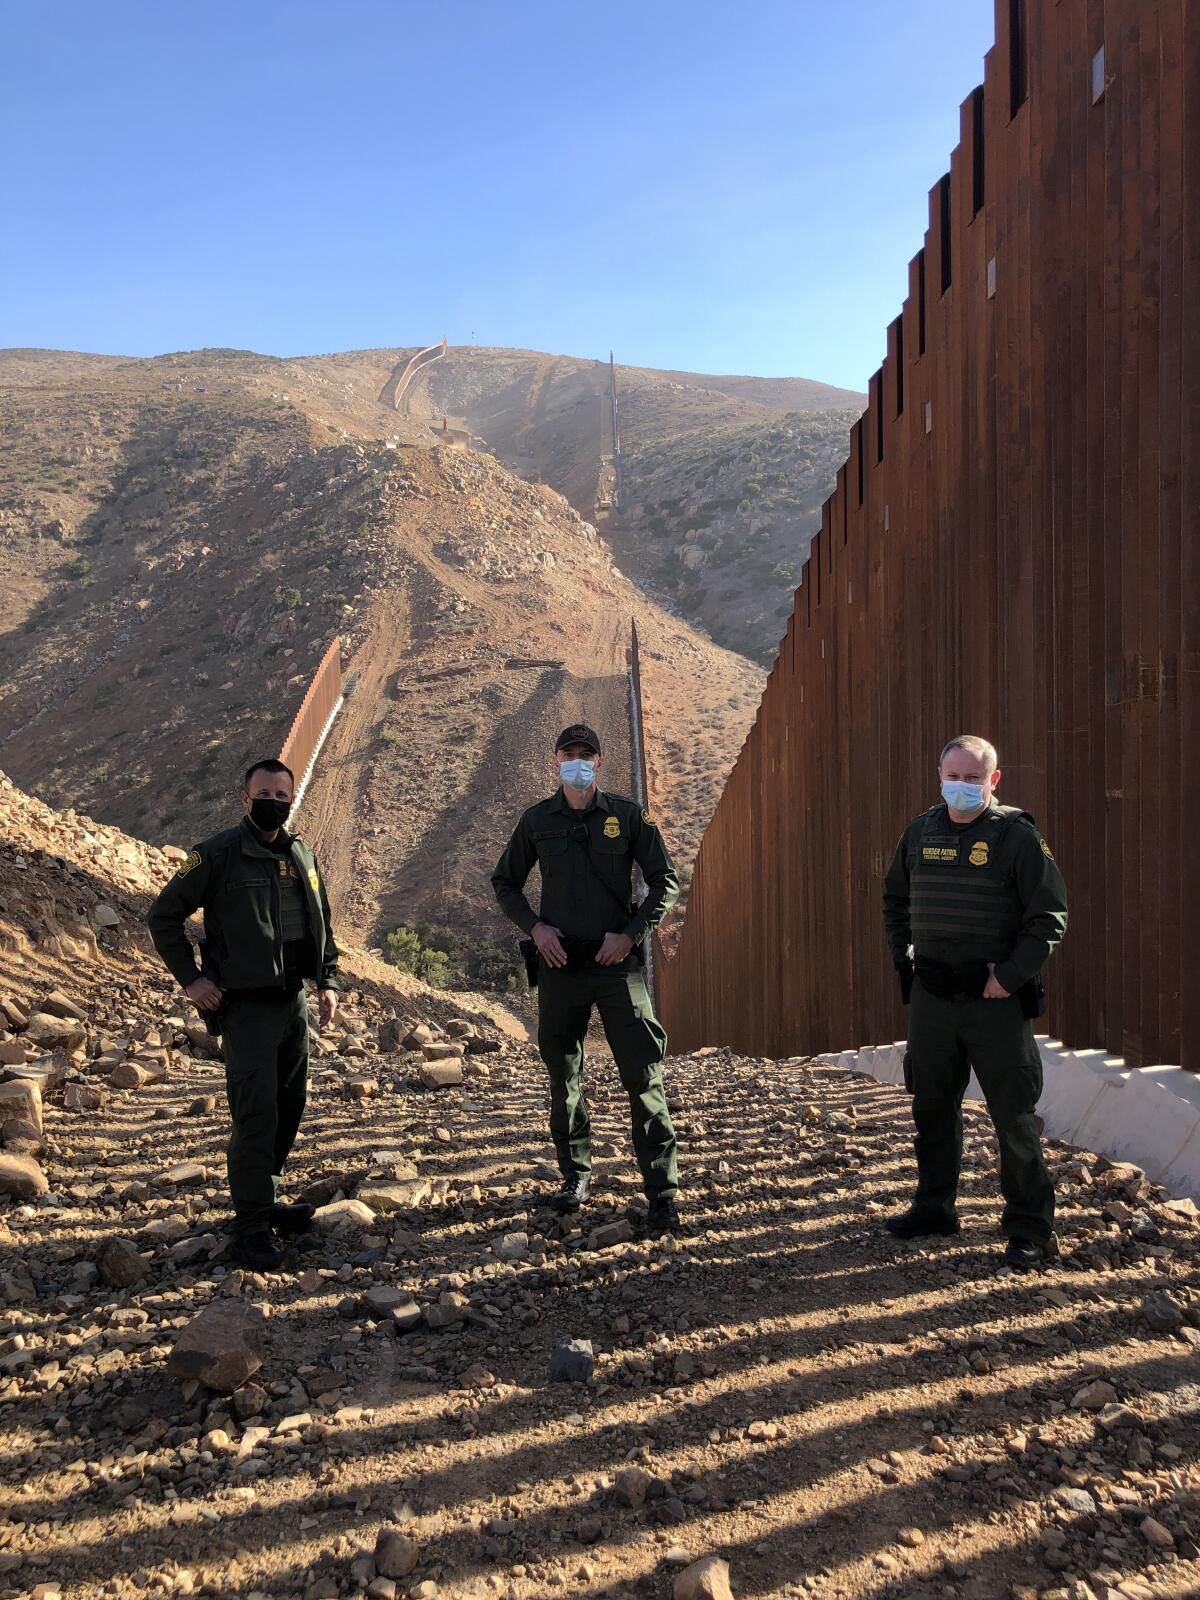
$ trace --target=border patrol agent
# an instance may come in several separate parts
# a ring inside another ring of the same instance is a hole
[[[245,774],[242,798],[245,814],[240,824],[197,845],[151,906],[147,919],[156,949],[189,998],[223,1035],[228,1102],[233,1126],[227,1153],[230,1192],[234,1208],[235,1259],[258,1270],[277,1269],[285,1259],[271,1232],[299,1233],[312,1224],[313,1206],[278,1202],[277,1188],[306,1104],[309,1044],[305,978],[317,982],[320,1026],[331,1021],[338,1005],[338,954],[323,882],[310,846],[285,828],[295,786],[291,771],[278,760],[256,762]],[[205,934],[200,971],[183,924],[199,908],[204,910]]]
[[[628,798],[598,790],[596,780],[603,761],[599,737],[581,722],[562,731],[554,755],[561,784],[553,796],[525,810],[490,880],[501,907],[536,945],[536,981],[539,998],[539,1049],[549,1073],[550,1125],[564,1187],[553,1199],[559,1210],[576,1211],[589,1196],[591,1171],[590,1124],[582,1088],[583,1048],[592,1008],[596,1006],[631,1106],[633,1143],[649,1204],[649,1228],[660,1232],[676,1225],[677,1143],[666,1102],[661,1069],[667,1036],[652,1011],[638,948],[678,898],[679,880],[658,828],[647,811]],[[535,863],[541,868],[541,915],[533,910],[523,888]],[[636,909],[631,903],[631,868],[638,863],[649,892]]]
[[[998,1138],[1007,1264],[1023,1270],[1042,1260],[1053,1233],[1054,1191],[1043,1155],[1035,1108],[1042,1090],[1042,1068],[1031,1020],[1045,1009],[1041,970],[1067,929],[1066,887],[1060,872],[1030,813],[997,804],[994,795],[1001,777],[994,746],[978,736],[961,735],[946,746],[938,763],[943,803],[920,815],[905,829],[886,876],[883,899],[887,938],[906,1002],[912,994],[904,1080],[913,1096],[918,1182],[911,1208],[885,1225],[898,1238],[959,1232],[955,1206],[962,1151],[961,1103],[973,1066]]]

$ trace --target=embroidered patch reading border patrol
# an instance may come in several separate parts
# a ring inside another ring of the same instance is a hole
[[[620,837],[620,823],[619,818],[614,815],[611,815],[606,818],[603,829],[604,836],[609,839],[615,839]]]
[[[958,862],[958,851],[956,847],[923,846],[922,851],[922,856],[925,861]]]
[[[192,850],[188,854],[184,862],[178,869],[177,876],[181,877],[185,876],[201,864],[202,858],[198,850]]]

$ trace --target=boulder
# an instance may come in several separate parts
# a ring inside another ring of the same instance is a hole
[[[436,1042],[421,1046],[421,1053],[427,1062],[456,1061],[460,1059],[464,1053],[465,1047],[462,1043],[442,1042]]]
[[[594,1369],[594,1351],[590,1340],[573,1339],[556,1344],[551,1350],[549,1372],[549,1381],[554,1382],[585,1382],[592,1376]]]
[[[67,1110],[76,1111],[89,1111],[102,1109],[108,1100],[104,1090],[94,1085],[75,1083],[68,1083],[64,1092],[64,1105]]]
[[[405,1050],[418,1050],[434,1041],[435,1037],[434,1031],[425,1024],[418,1024],[405,1035],[401,1042]]]
[[[100,1253],[96,1263],[103,1281],[111,1287],[129,1287],[149,1276],[150,1267],[131,1240],[118,1236],[107,1241]]]
[[[630,1241],[634,1238],[633,1227],[627,1219],[622,1219],[599,1226],[588,1235],[587,1246],[588,1250],[599,1250]]]
[[[375,1222],[375,1212],[360,1199],[344,1199],[318,1206],[313,1219],[314,1226],[321,1232],[331,1233],[353,1228],[368,1227]]]
[[[26,1062],[27,1056],[24,1046],[19,1039],[12,1038],[0,1039],[0,1066],[22,1065]]]
[[[190,1187],[203,1184],[208,1176],[207,1170],[203,1165],[193,1162],[185,1162],[176,1164],[160,1173],[154,1181],[160,1186]]]
[[[211,1388],[223,1392],[232,1392],[246,1382],[262,1365],[264,1349],[264,1317],[260,1308],[231,1299],[219,1299],[206,1305],[180,1333],[167,1363],[168,1371],[184,1380],[199,1379]]]
[[[30,1019],[24,1035],[25,1041],[48,1049],[60,1049],[71,1051],[83,1045],[87,1038],[86,1028],[76,1019],[56,1016],[46,1012],[36,1012]]]
[[[127,1060],[118,1063],[108,1075],[108,1082],[114,1087],[120,1089],[139,1089],[150,1081],[150,1074],[143,1068],[132,1061]]]
[[[384,1213],[417,1207],[431,1194],[431,1186],[428,1180],[419,1178],[408,1180],[366,1182],[359,1187],[358,1197],[375,1211]]]
[[[614,1497],[619,1504],[631,1509],[640,1509],[645,1503],[648,1491],[654,1480],[651,1474],[640,1467],[633,1466],[622,1469],[617,1473],[614,1485]]]
[[[43,1128],[42,1102],[40,1089],[36,1083],[17,1079],[0,1083],[0,1128],[5,1128],[9,1122],[18,1121],[32,1125],[40,1138]]]
[[[460,1085],[463,1081],[463,1072],[460,1063],[456,1060],[452,1062],[428,1062],[421,1066],[419,1076],[424,1088],[435,1089]]]
[[[1183,1312],[1163,1290],[1156,1290],[1143,1295],[1141,1303],[1141,1309],[1143,1320],[1153,1331],[1161,1333],[1171,1333],[1177,1331],[1183,1322]]]
[[[420,1546],[396,1527],[382,1527],[377,1537],[374,1553],[375,1566],[378,1573],[384,1577],[394,1579],[406,1577],[416,1568],[420,1557]]]
[[[39,1164],[29,1156],[16,1153],[0,1154],[0,1193],[21,1201],[31,1200],[49,1191],[49,1184]]]
[[[99,929],[109,929],[119,927],[121,923],[120,915],[112,906],[101,902],[94,907],[92,918],[94,926]]]
[[[445,1032],[450,1039],[468,1039],[474,1032],[474,1026],[465,1019],[456,1018],[447,1022],[445,1026]]]
[[[716,1556],[706,1556],[694,1562],[677,1575],[673,1587],[673,1600],[733,1600],[730,1583],[728,1562]]]
[[[385,1320],[395,1307],[405,1304],[411,1297],[408,1293],[386,1284],[376,1284],[366,1290],[361,1297],[363,1311],[374,1320]]]
[[[41,1012],[62,1018],[86,1021],[87,1013],[82,1007],[67,996],[61,990],[55,989],[42,1000],[40,1008]]]

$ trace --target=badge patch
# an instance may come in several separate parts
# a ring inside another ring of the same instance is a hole
[[[313,892],[317,893],[319,889],[319,882],[317,870],[313,867],[308,870],[308,879]]]
[[[1048,845],[1044,839],[1040,841],[1042,851],[1047,858],[1052,861],[1055,859]]]
[[[972,845],[968,859],[971,864],[978,867],[987,866],[989,861],[989,846],[987,840],[979,840]]]
[[[609,839],[615,839],[620,837],[620,823],[618,817],[611,815],[606,818],[603,829],[604,836]]]
[[[188,854],[184,862],[178,870],[177,876],[182,878],[201,864],[202,859],[200,853],[196,850],[192,850]]]

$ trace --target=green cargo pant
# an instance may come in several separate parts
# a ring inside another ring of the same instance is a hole
[[[961,1163],[963,1135],[961,1105],[972,1066],[982,1088],[999,1144],[1001,1188],[1006,1202],[1002,1223],[1005,1234],[1044,1244],[1053,1231],[1054,1193],[1033,1114],[1042,1089],[1042,1065],[1030,1022],[1024,1018],[1018,998],[945,1000],[928,992],[917,978],[912,989],[908,1043],[911,1066],[918,1183],[913,1206],[923,1216],[953,1218]]]
[[[229,1186],[235,1214],[234,1232],[245,1234],[268,1227],[282,1168],[294,1142],[306,1101],[309,1048],[307,1001],[302,991],[276,994],[227,992],[222,1016],[227,1092],[232,1128],[227,1151]]]
[[[569,969],[553,969],[543,959],[539,972],[539,1049],[548,1069],[550,1084],[550,1126],[560,1170],[566,1180],[591,1171],[590,1122],[582,1089],[583,1047],[593,1005],[597,1008],[631,1106],[633,1145],[648,1198],[671,1198],[677,1193],[677,1142],[666,1102],[661,1068],[667,1037],[653,1012],[642,970],[632,955],[621,966],[605,968],[589,960]]]

